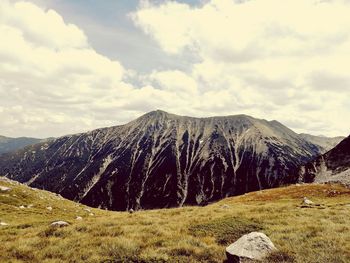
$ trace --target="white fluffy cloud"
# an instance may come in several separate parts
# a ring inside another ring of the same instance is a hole
[[[173,1],[141,1],[139,7],[130,16],[134,24],[155,41],[170,58],[174,57],[177,61],[186,60],[190,67],[185,71],[175,67],[160,70],[153,68],[143,75],[125,68],[121,63],[97,52],[90,44],[87,35],[76,25],[67,23],[59,13],[50,9],[45,10],[28,1],[0,1],[0,135],[55,136],[126,122],[145,112],[159,108],[175,113],[196,116],[204,116],[248,113],[256,117],[279,120],[299,132],[333,135],[349,133],[349,123],[345,121],[350,113],[348,98],[350,94],[350,78],[348,72],[350,61],[350,6],[346,1],[270,0],[252,0],[248,1],[216,0],[206,1],[195,7]]]
[[[187,75],[187,82],[190,77],[197,85],[197,99],[205,103],[197,103],[192,107],[200,107],[199,114],[212,114],[245,113],[269,119],[278,119],[298,131],[332,135],[349,133],[350,127],[349,122],[344,122],[350,114],[350,106],[348,99],[350,92],[350,78],[348,72],[350,65],[350,5],[348,1],[281,0],[252,0],[244,1],[222,0],[205,1],[201,6],[192,7],[187,4],[169,1],[158,4],[147,1],[141,1],[139,8],[131,17],[136,25],[156,41],[164,51],[170,54],[180,56],[190,52],[198,58]],[[163,87],[169,86],[165,81]]]
[[[45,10],[29,2],[19,2],[1,1],[0,6],[0,117],[0,134],[11,136],[57,136],[125,122],[155,107],[163,108],[167,105],[167,101],[171,100],[171,104],[175,103],[177,97],[173,91],[164,91],[148,86],[134,87],[125,81],[131,74],[117,61],[112,60],[96,52],[90,45],[84,32],[75,25],[68,24],[63,20],[62,16],[53,10]]]

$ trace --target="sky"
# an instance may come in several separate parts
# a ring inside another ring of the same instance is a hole
[[[269,120],[277,120],[297,132],[328,136],[349,135],[350,127],[350,1],[344,0],[193,0],[189,1],[133,0],[34,0],[28,1],[0,0],[0,134],[11,137],[26,136],[44,138],[82,132],[102,127],[124,124],[149,111],[160,109],[177,114],[198,117],[244,114]]]

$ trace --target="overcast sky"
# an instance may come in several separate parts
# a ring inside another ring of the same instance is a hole
[[[160,109],[173,113],[191,116],[204,116],[246,114],[259,118],[280,121],[295,131],[332,136],[350,134],[350,1],[280,0],[193,0],[189,1],[85,0],[48,0],[14,1],[0,0],[0,134],[13,137],[22,136],[49,137],[81,132],[101,127],[123,124],[151,110]]]

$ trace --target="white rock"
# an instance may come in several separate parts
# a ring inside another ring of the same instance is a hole
[[[33,204],[30,204],[26,207],[28,208],[32,208],[33,206]]]
[[[21,209],[24,209],[26,207],[22,205],[18,207]]]
[[[259,232],[252,232],[245,235],[240,238],[235,242],[230,245],[226,248],[226,253],[228,262],[232,262],[237,263],[243,262],[246,260],[261,260],[274,250],[276,250],[276,248],[269,238],[263,233]]]
[[[11,188],[3,186],[0,186],[0,191],[5,192],[11,191]]]
[[[85,211],[90,212],[91,212],[91,210],[87,208],[84,208]]]
[[[94,214],[92,213],[88,214],[91,216],[94,216]]]
[[[8,226],[8,224],[4,222],[0,222],[0,226]]]
[[[83,218],[79,216],[78,217],[77,215],[76,220],[82,220]]]
[[[50,206],[46,207],[47,210],[52,211],[52,207]]]
[[[304,197],[303,200],[302,204],[307,205],[312,205],[315,203],[313,202],[306,197]]]
[[[56,227],[62,227],[69,226],[69,223],[64,221],[56,221],[52,223],[51,222],[51,226]]]

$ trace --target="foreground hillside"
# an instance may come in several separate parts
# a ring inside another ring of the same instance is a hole
[[[338,185],[304,185],[253,192],[242,196],[229,198],[205,207],[187,207],[171,209],[142,211],[131,214],[127,212],[115,212],[89,208],[64,199],[54,194],[0,179],[0,186],[11,187],[10,191],[0,191],[0,221],[9,225],[0,226],[0,262],[210,262],[222,262],[225,258],[225,247],[246,233],[256,230],[260,230],[268,235],[280,251],[272,256],[265,262],[328,262],[350,262],[350,190]],[[301,208],[299,204],[304,195],[315,202],[325,204],[317,208]],[[69,227],[57,228],[50,227],[50,223],[57,220],[64,220],[70,223]],[[83,220],[76,220],[77,215]]]
[[[0,174],[37,188],[44,189],[60,194],[66,198],[83,203],[90,206],[120,211],[172,207],[197,204],[201,205],[227,197],[257,190],[275,187],[297,181],[297,177],[291,176],[299,166],[311,160],[322,153],[324,148],[305,139],[277,121],[268,121],[244,115],[202,118],[180,116],[157,110],[146,114],[124,125],[100,129],[85,133],[66,136],[32,146],[20,151],[0,156]],[[328,138],[318,138],[321,141]]]

